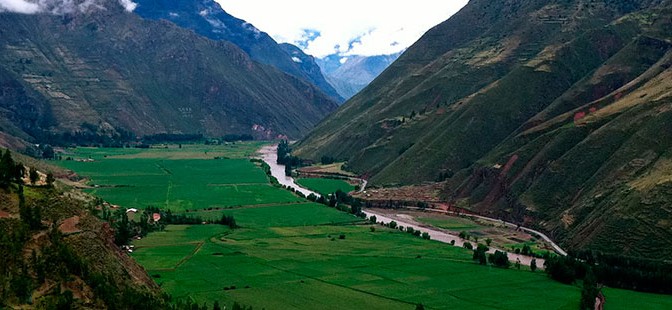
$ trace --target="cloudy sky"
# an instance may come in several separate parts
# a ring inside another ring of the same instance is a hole
[[[421,35],[432,27],[447,19],[465,5],[469,0],[423,0],[405,1],[343,0],[335,1],[295,0],[276,1],[262,0],[216,0],[228,13],[251,23],[261,30],[268,33],[278,42],[288,42],[303,48],[306,53],[319,57],[337,53],[343,55],[361,55],[370,56],[396,53],[413,44]]]

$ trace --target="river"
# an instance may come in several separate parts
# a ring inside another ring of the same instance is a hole
[[[388,223],[392,221],[396,222],[398,226],[411,227],[416,230],[429,233],[431,240],[451,244],[454,240],[454,245],[462,247],[466,241],[475,246],[472,241],[465,240],[459,237],[436,228],[418,225],[412,218],[405,219],[400,216],[392,218],[374,210],[367,209],[363,211],[367,217],[376,216],[377,222]],[[319,197],[319,194],[308,189],[302,187],[296,183],[293,178],[285,175],[285,166],[277,164],[277,145],[263,146],[259,152],[263,161],[269,165],[271,170],[271,174],[276,178],[280,184],[293,188],[305,195],[314,194]],[[505,251],[501,249],[490,248],[489,253],[493,253],[497,250],[506,252],[510,261],[515,262],[519,260],[521,264],[529,266],[533,258],[531,257]],[[535,262],[539,269],[543,269],[544,260],[538,257]]]

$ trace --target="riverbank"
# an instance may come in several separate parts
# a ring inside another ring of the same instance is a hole
[[[411,219],[386,215],[382,212],[370,209],[363,210],[367,217],[376,216],[376,221],[380,223],[386,224],[392,221],[396,222],[398,226],[411,227],[414,229],[429,233],[431,239],[439,242],[451,244],[461,247],[468,242],[473,244],[472,241],[466,240],[437,228],[419,224]],[[277,164],[277,145],[263,146],[259,151],[261,159],[268,164],[271,169],[271,174],[278,179],[279,183],[285,186],[292,187],[306,196],[313,194],[320,197],[319,194],[303,187],[296,183],[292,177],[285,175],[285,170],[284,165]],[[522,255],[510,252],[503,249],[491,248],[489,253],[493,253],[497,250],[507,253],[509,260],[513,262],[520,261],[521,265],[529,266],[534,258],[529,256]],[[544,260],[536,257],[536,264],[539,268],[543,268]]]

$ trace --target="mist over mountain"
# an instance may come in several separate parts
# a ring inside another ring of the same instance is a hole
[[[213,41],[169,22],[145,20],[129,12],[115,1],[100,1],[102,6],[60,14],[32,14],[0,13],[0,109],[0,129],[7,134],[34,142],[67,141],[85,136],[131,137],[162,133],[217,135],[230,134],[251,134],[259,138],[274,138],[278,136],[300,137],[336,107],[336,103],[316,87],[306,81],[284,73],[272,66],[257,63],[235,45],[225,41]],[[84,2],[77,2],[80,9]]]
[[[133,11],[144,18],[157,20],[162,19],[170,21],[184,28],[191,29],[199,34],[214,40],[225,40],[233,43],[249,54],[253,60],[276,67],[289,74],[307,81],[317,86],[326,94],[339,102],[343,100],[333,87],[328,83],[320,71],[311,67],[310,57],[297,48],[290,52],[282,45],[273,40],[269,35],[246,21],[232,16],[223,10],[219,4],[212,0],[197,0],[181,1],[159,0],[138,0],[138,7]],[[305,61],[297,62],[296,57]]]
[[[366,177],[375,185],[419,184],[425,182],[445,181],[444,197],[450,202],[479,212],[536,226],[571,248],[587,248],[655,258],[672,254],[670,211],[671,195],[672,125],[672,68],[672,12],[669,1],[602,0],[598,1],[497,1],[473,0],[456,15],[430,30],[366,88],[329,117],[295,147],[296,156],[315,159],[325,156],[346,160],[348,169]]]
[[[317,59],[317,63],[327,77],[328,81],[333,85],[342,97],[349,99],[364,88],[380,74],[401,55],[402,52],[390,55],[366,56],[352,55],[354,56],[343,56],[336,54]]]

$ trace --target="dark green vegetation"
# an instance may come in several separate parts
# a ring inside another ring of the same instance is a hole
[[[647,292],[667,294],[672,294],[672,263],[656,261],[638,258],[609,255],[586,251],[578,253],[571,252],[565,257],[554,257],[546,261],[547,271],[552,278],[563,283],[572,283],[578,279],[594,278],[593,283],[600,283],[612,287],[622,288]]]
[[[296,183],[304,187],[323,195],[327,195],[331,193],[334,193],[339,190],[343,192],[347,193],[355,189],[356,187],[343,180],[338,179],[318,178],[301,178],[296,181]]]
[[[246,52],[253,60],[273,66],[291,75],[310,82],[318,87],[329,96],[338,101],[343,101],[336,91],[325,79],[312,56],[305,55],[299,48],[290,44],[278,44],[268,34],[257,29],[252,25],[225,12],[217,2],[210,0],[191,0],[183,1],[161,0],[141,0],[136,2],[138,6],[133,12],[145,18],[158,20],[162,19],[167,20],[187,29],[193,29],[196,33],[215,40],[223,40],[228,41],[236,45]]]
[[[201,134],[208,136],[221,136],[225,134],[251,134],[258,138],[275,138],[278,134],[299,138],[336,107],[336,103],[311,84],[282,72],[273,67],[257,63],[235,45],[224,41],[213,41],[165,21],[150,21],[123,10],[116,1],[104,1],[105,9],[59,16],[46,14],[29,15],[0,13],[0,84],[3,90],[0,94],[0,107],[5,111],[0,118],[1,131],[32,142],[45,143],[52,141],[62,143],[100,140],[101,136],[114,140],[125,140],[139,136],[164,133]]]
[[[672,22],[669,1],[600,0],[596,1],[499,1],[473,0],[455,16],[431,30],[369,86],[324,121],[296,147],[293,155],[314,160],[327,156],[348,161],[347,167],[358,174],[368,176],[373,185],[392,185],[447,180],[443,198],[477,212],[538,227],[567,248],[590,249],[658,259],[672,256],[671,188],[672,184],[672,113],[670,109],[672,82]]]

